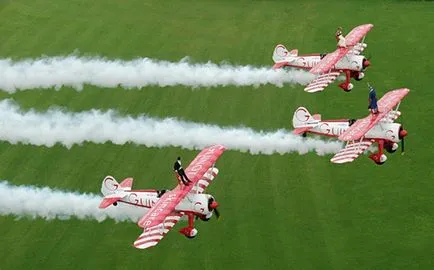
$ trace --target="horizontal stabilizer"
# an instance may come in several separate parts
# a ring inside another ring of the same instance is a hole
[[[127,194],[128,193],[122,192],[117,194],[112,194],[104,197],[104,198],[101,202],[99,206],[99,208],[103,209],[106,208],[116,202],[124,198]]]
[[[306,132],[312,128],[310,127],[304,127],[302,128],[296,128],[293,130],[293,134],[298,135],[300,135]]]

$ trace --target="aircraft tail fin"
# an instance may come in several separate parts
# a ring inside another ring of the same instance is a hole
[[[131,178],[127,178],[120,183],[120,184],[116,181],[114,177],[110,176],[106,176],[102,182],[101,191],[104,196],[104,198],[101,202],[99,206],[99,208],[105,208],[115,203],[123,198],[127,195],[126,191],[130,191],[133,183],[133,179]]]
[[[299,107],[294,113],[292,123],[293,123],[294,133],[297,134],[301,134],[317,126],[321,120],[321,115],[317,114],[316,114],[312,116],[309,112],[305,107]]]
[[[273,60],[275,63],[284,62],[290,62],[294,60],[297,55],[298,57],[298,50],[296,49],[294,49],[290,51],[288,51],[284,45],[280,44],[278,44],[275,48],[273,54]]]

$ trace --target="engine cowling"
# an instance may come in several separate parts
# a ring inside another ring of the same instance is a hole
[[[372,128],[366,133],[365,137],[369,139],[382,139],[397,143],[401,141],[400,130],[401,132],[401,124],[395,123],[379,123]]]
[[[212,212],[218,205],[219,204],[215,201],[214,197],[208,194],[193,194],[189,195],[185,198],[177,205],[175,209],[180,212],[184,211],[186,212],[195,213],[196,215],[203,216],[208,218],[212,216]],[[212,206],[212,207],[209,206],[211,198],[214,202]]]
[[[357,71],[361,71],[368,66],[369,66],[369,60],[367,63],[365,57],[361,55],[348,55],[339,60],[336,64],[336,69],[349,70]]]

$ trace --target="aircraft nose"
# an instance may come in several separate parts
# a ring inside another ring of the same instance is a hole
[[[364,59],[363,62],[363,67],[364,69],[368,67],[369,65],[370,67],[370,61],[366,59]]]
[[[402,129],[401,131],[400,129],[399,136],[401,138],[405,138],[403,137],[407,136],[408,132],[406,130]]]
[[[216,201],[214,201],[210,204],[210,208],[212,209],[216,209],[219,205]]]

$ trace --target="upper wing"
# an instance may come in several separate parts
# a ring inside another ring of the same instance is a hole
[[[339,76],[340,72],[330,72],[321,75],[311,82],[305,87],[304,91],[311,93],[315,92],[322,91]]]
[[[218,174],[219,170],[217,168],[213,167],[214,168],[210,168],[204,175],[197,183],[191,190],[191,192],[196,193],[203,193],[206,188],[214,179]]]
[[[367,44],[363,42],[359,43],[360,39],[363,37],[372,29],[373,25],[371,24],[365,24],[367,25],[362,25],[355,28],[349,33],[345,39],[346,39],[347,46],[350,46],[351,48],[348,53],[358,55],[367,47]]]
[[[345,148],[336,153],[331,160],[331,162],[340,164],[343,163],[351,162],[364,152],[372,143],[371,141],[360,141],[362,142],[348,143]]]
[[[356,46],[359,41],[372,29],[373,25],[371,24],[364,24],[366,25],[361,25],[356,27],[345,37],[346,45],[349,46]]]
[[[403,89],[399,89],[391,91],[390,91],[383,96],[377,103],[378,107],[378,110],[382,113],[386,114],[390,111],[408,94],[410,90],[406,88],[401,88]]]
[[[345,132],[340,135],[338,139],[345,141],[357,140],[361,138],[365,133],[369,131],[370,128],[377,123],[376,119],[380,120],[379,115],[370,115],[362,119],[357,120],[354,124],[349,127]]]
[[[345,37],[347,48],[339,48],[332,53],[328,54],[316,65],[310,70],[311,73],[316,74],[321,74],[327,72],[332,69],[335,64],[350,51],[357,54],[364,50],[365,45],[357,43],[361,40],[361,38],[368,33],[373,26],[372,24],[364,24],[366,25],[361,25],[355,28]]]
[[[154,227],[150,227],[144,230],[143,232],[137,239],[134,243],[135,248],[144,249],[157,245],[161,240],[168,232],[179,220],[183,215],[179,213],[172,212],[164,219],[162,223]]]
[[[364,136],[371,128],[381,120],[386,117],[390,117],[391,115],[389,112],[399,103],[401,99],[407,95],[410,90],[406,88],[390,91],[383,96],[378,102],[378,108],[379,112],[376,116],[372,114],[362,119],[358,120],[349,128],[345,132],[339,136],[339,139],[345,141],[357,140]],[[395,116],[395,120],[399,115]]]
[[[146,230],[153,228],[160,225],[174,210],[177,204],[181,201],[184,196],[181,192],[174,190],[165,193],[149,211],[138,221],[138,225]]]
[[[206,148],[199,153],[196,157],[189,165],[186,169],[185,172],[188,177],[192,182],[189,186],[183,187],[179,185],[177,188],[181,188],[184,192],[188,192],[196,185],[215,163],[220,156],[222,155],[225,150],[225,147],[221,145],[215,145],[210,147]]]
[[[333,67],[341,58],[345,56],[350,49],[348,48],[338,48],[333,52],[328,54],[317,64],[310,70],[311,73],[316,74],[321,74],[330,71]]]

